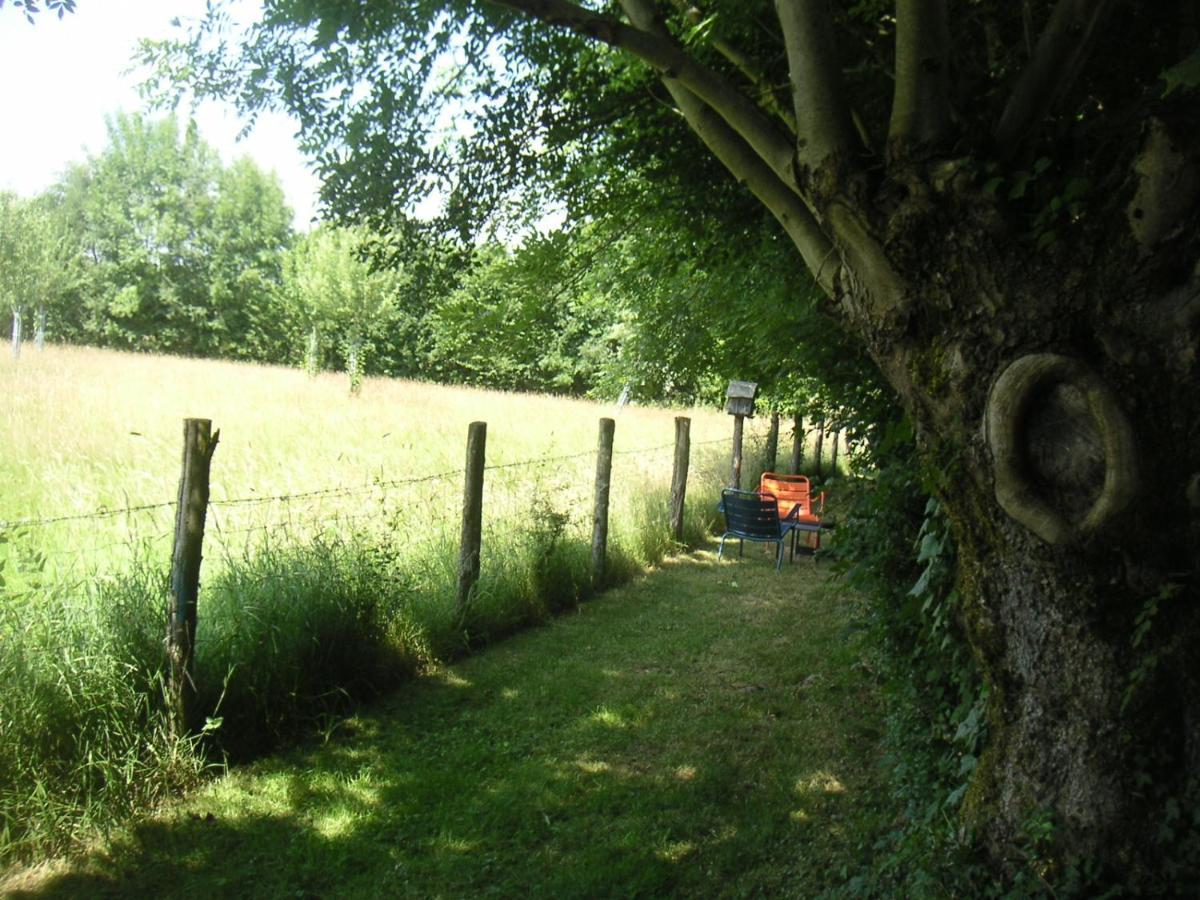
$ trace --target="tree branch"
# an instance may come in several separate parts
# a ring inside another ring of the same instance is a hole
[[[775,175],[739,136],[705,103],[677,82],[664,78],[664,84],[671,93],[688,123],[714,155],[778,220],[801,254],[808,268],[821,288],[832,298],[841,263],[830,241],[798,194]]]
[[[627,25],[615,19],[594,13],[566,0],[494,0],[497,4],[534,17],[550,25],[568,28],[577,33],[629,52],[665,76],[675,79],[710,106],[749,144],[781,181],[799,189],[792,166],[794,150],[790,141],[780,133],[756,105],[717,74],[690,57],[664,33],[656,33]]]
[[[1098,40],[1102,25],[1119,0],[1059,0],[1052,13],[1030,61],[1019,78],[994,132],[994,138],[1000,157],[1010,156],[1031,126],[1050,110],[1069,90],[1082,70]]]
[[[889,153],[894,157],[903,157],[916,148],[936,144],[946,135],[950,122],[948,60],[949,43],[945,0],[897,0],[896,78],[889,132]]]
[[[828,7],[828,0],[776,0],[775,4],[785,43],[791,77],[798,137],[798,162],[804,169],[816,170],[832,160],[848,157],[857,146],[849,109],[843,98],[840,69]]]
[[[840,262],[835,259],[834,248],[794,188],[780,179],[730,126],[721,115],[679,80],[664,73],[662,79],[689,125],[721,163],[776,217],[799,251],[811,273],[827,295],[832,297]],[[655,9],[648,0],[619,0],[634,26],[649,33],[662,33],[666,30],[655,18]]]
[[[793,112],[780,104],[775,91],[762,68],[743,52],[726,41],[718,37],[707,37],[707,43],[740,71],[745,78],[760,92],[762,104],[771,113],[783,121],[791,134],[796,135],[796,122]],[[687,0],[672,0],[677,9],[695,26],[703,22],[703,13]]]

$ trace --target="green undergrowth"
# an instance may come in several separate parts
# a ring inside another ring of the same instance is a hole
[[[174,737],[164,713],[166,573],[154,560],[141,559],[121,573],[57,579],[41,575],[35,560],[22,574],[22,589],[0,588],[0,866],[60,853],[198,783],[210,767],[253,758],[314,733],[327,733],[355,704],[522,628],[547,621],[602,589],[625,582],[679,549],[667,537],[665,490],[649,487],[613,509],[606,577],[601,585],[592,584],[590,545],[578,517],[541,502],[486,527],[482,574],[464,610],[456,602],[457,535],[437,533],[418,543],[410,532],[332,523],[323,533],[296,542],[272,536],[248,551],[206,560],[199,606],[195,675],[202,734]],[[714,516],[705,471],[699,471],[688,506],[686,545],[704,541]]]
[[[738,561],[717,563],[711,550],[667,560],[660,569],[479,653],[434,667],[282,755],[238,767],[81,857],[17,874],[0,887],[15,897],[103,896],[476,897],[820,896],[840,894],[894,816],[876,757],[883,718],[859,601],[809,556],[775,572],[772,557],[755,545]]]
[[[864,619],[872,648],[870,663],[878,675],[886,709],[883,744],[888,789],[899,813],[871,849],[871,861],[847,883],[847,893],[853,896],[950,898],[963,896],[1012,897],[1041,896],[1042,887],[1028,870],[1004,878],[984,864],[975,839],[964,831],[960,813],[975,766],[987,738],[986,706],[987,688],[972,657],[959,620],[960,599],[955,589],[955,546],[948,521],[937,501],[928,498],[926,486],[913,466],[901,462],[880,469],[872,479],[845,484],[847,514],[838,533],[836,568],[867,598]]]

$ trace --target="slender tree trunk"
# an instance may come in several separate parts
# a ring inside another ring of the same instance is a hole
[[[778,453],[778,442],[780,426],[780,414],[772,411],[766,444],[764,463],[764,471],[775,471]]]
[[[818,423],[817,434],[815,446],[815,474],[818,479],[822,478],[823,468],[823,447],[825,435],[825,419],[821,418]]]
[[[13,311],[11,341],[11,348],[13,359],[19,359],[22,340],[22,320],[20,308],[14,308]]]
[[[347,372],[349,380],[350,393],[355,396],[360,392],[362,381],[361,358],[362,343],[361,334],[357,328],[351,330],[347,344]]]
[[[793,417],[793,439],[789,470],[790,474],[801,474],[801,470],[804,460],[804,445],[806,435],[803,416],[797,415]]]
[[[40,352],[44,351],[45,342],[47,314],[45,304],[40,304],[38,308],[37,324],[35,335],[35,342],[37,350]]]
[[[313,325],[310,329],[308,336],[305,350],[304,365],[307,374],[311,377],[315,377],[320,370],[319,348],[319,336],[317,326]]]

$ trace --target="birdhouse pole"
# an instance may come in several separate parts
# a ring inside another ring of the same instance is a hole
[[[749,382],[731,381],[727,390],[727,399],[726,412],[734,416],[734,423],[730,486],[735,489],[740,489],[741,473],[743,454],[743,425],[745,417],[754,415],[754,403],[757,392],[757,384]]]

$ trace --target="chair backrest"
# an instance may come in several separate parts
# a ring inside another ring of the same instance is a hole
[[[808,477],[801,475],[791,475],[780,473],[764,472],[760,480],[760,492],[774,495],[777,500],[778,515],[782,518],[787,518],[795,507],[799,506],[798,515],[812,516],[812,503],[810,483]]]
[[[755,538],[768,538],[774,540],[780,537],[780,521],[777,499],[772,495],[758,492],[727,489],[722,491],[722,508],[724,512],[728,533]]]

